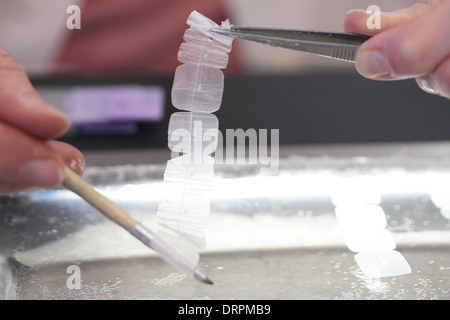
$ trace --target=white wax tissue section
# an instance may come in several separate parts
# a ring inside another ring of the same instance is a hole
[[[343,231],[344,240],[349,250],[356,252],[355,259],[361,270],[367,278],[392,277],[407,274],[411,272],[411,268],[401,253],[395,251],[396,245],[391,233],[386,229],[387,223],[384,211],[380,205],[381,201],[381,195],[376,184],[371,183],[361,184],[361,181],[372,182],[370,177],[359,177],[361,178],[349,181],[333,195],[332,199],[335,206],[335,210],[336,218]]]
[[[393,250],[387,250],[389,251],[371,252],[361,252],[356,254],[355,259],[364,274],[368,278],[373,278],[390,277],[402,275],[411,273],[411,268],[406,260],[400,252]]]
[[[172,151],[185,154],[168,161],[165,171],[163,185],[165,189],[165,196],[160,202],[157,214],[158,225],[169,232],[164,234],[164,239],[169,242],[180,251],[186,252],[183,256],[196,265],[198,261],[198,250],[205,247],[204,232],[209,219],[210,207],[209,193],[212,187],[214,172],[214,159],[210,156],[217,148],[218,120],[216,116],[211,114],[219,109],[221,104],[224,86],[224,74],[220,69],[226,68],[228,61],[228,54],[231,50],[233,38],[216,34],[210,31],[211,28],[231,28],[228,20],[224,21],[221,26],[194,10],[187,19],[187,23],[190,27],[185,31],[178,55],[178,60],[183,63],[176,69],[172,91],[172,103],[177,109],[189,112],[179,112],[172,114],[169,121],[168,136],[168,146]],[[175,238],[170,232],[176,233]]]
[[[199,112],[177,112],[172,114],[169,121],[168,138],[168,145],[170,150],[181,153],[192,153],[200,155],[212,154],[216,150],[218,143],[218,120],[216,116],[212,114]]]
[[[194,44],[200,47],[206,47],[197,49],[204,50],[209,52],[222,53],[228,53],[232,50],[232,46],[233,45],[221,42],[214,38],[212,38],[197,30],[192,28],[186,30],[183,36],[183,40],[187,43]],[[214,34],[215,37],[221,37],[217,34]],[[180,51],[183,44],[183,42],[180,46]],[[184,62],[181,59],[180,62]],[[227,67],[225,65],[223,68]],[[219,28],[223,28],[222,26]]]
[[[178,60],[186,64],[190,63],[196,65],[205,65],[220,69],[222,69],[226,67],[228,63],[228,57],[227,52],[206,47],[204,48],[199,48],[198,45],[201,44],[211,44],[214,42],[210,39],[206,39],[202,41],[185,42],[181,44],[180,49],[178,53]]]
[[[176,69],[172,91],[172,103],[177,109],[196,112],[195,111],[211,113],[216,111],[220,108],[224,87],[224,75],[222,71],[214,67],[201,65],[196,65],[188,63],[180,66]]]
[[[234,38],[217,34],[210,31],[213,28],[226,28],[228,29],[232,27],[228,19],[222,22],[221,27],[213,21],[194,10],[190,15],[187,20],[187,24],[192,28],[198,31],[211,38],[231,47]]]

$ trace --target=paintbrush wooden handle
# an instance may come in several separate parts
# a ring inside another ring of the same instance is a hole
[[[92,185],[91,185],[70,169],[66,167],[64,169],[64,176],[63,185],[70,190],[77,194],[83,199],[106,216],[110,219],[118,224],[128,231],[132,230],[136,224],[136,221],[132,218],[122,209],[110,200],[94,189]]]

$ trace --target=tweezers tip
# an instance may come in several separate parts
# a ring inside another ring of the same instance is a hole
[[[232,29],[230,28],[213,28],[209,29],[209,31],[219,34],[229,36],[231,36]]]

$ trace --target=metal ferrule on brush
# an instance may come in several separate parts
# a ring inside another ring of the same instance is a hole
[[[154,234],[147,228],[140,223],[139,222],[135,224],[135,225],[129,232],[134,236],[141,241],[146,245],[152,248],[153,248],[152,244],[155,238]]]

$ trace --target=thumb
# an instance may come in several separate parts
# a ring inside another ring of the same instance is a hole
[[[450,41],[448,41],[448,30],[450,30],[450,1],[446,1],[439,6],[432,8],[424,15],[407,24],[398,26],[384,31],[370,39],[359,48],[356,58],[356,66],[359,72],[364,76],[368,78],[382,80],[389,80],[409,78],[414,78],[431,73],[437,69],[440,64],[444,63],[450,52]]]

